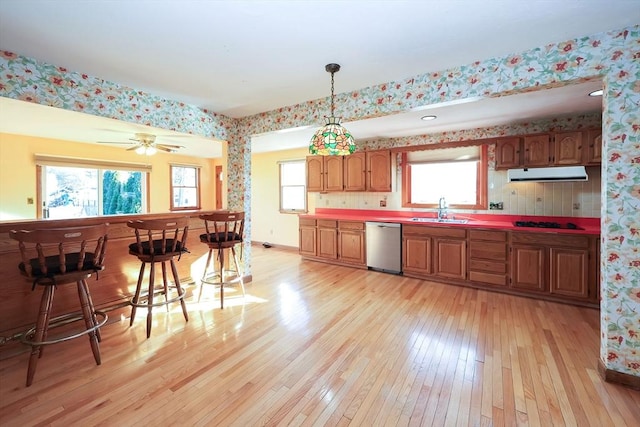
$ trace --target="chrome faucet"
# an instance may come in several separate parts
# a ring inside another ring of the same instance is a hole
[[[445,219],[447,216],[447,207],[446,202],[444,197],[439,198],[438,211],[438,219]]]

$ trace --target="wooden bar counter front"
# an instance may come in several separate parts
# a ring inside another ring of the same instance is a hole
[[[176,263],[180,279],[189,293],[193,292],[188,285],[201,276],[208,248],[199,241],[199,234],[204,233],[204,223],[197,215],[210,212],[190,212],[82,218],[58,220],[48,219],[44,220],[10,221],[0,223],[0,282],[2,289],[2,296],[0,300],[0,339],[5,340],[28,329],[32,326],[37,316],[41,293],[41,289],[31,290],[32,286],[19,272],[18,265],[21,261],[17,242],[9,238],[9,230],[26,230],[69,227],[108,223],[108,242],[105,261],[106,269],[88,280],[94,303],[98,310],[108,310],[119,307],[126,307],[126,314],[130,313],[128,303],[135,289],[140,267],[139,260],[129,254],[128,245],[135,241],[134,231],[125,224],[128,220],[181,217],[190,217],[187,245],[189,252],[182,255],[180,261]],[[57,293],[52,317],[77,311],[77,295],[75,287],[60,287]]]

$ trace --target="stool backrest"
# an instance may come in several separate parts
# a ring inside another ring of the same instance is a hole
[[[19,267],[24,275],[31,278],[44,277],[53,277],[78,272],[91,272],[103,270],[108,237],[107,233],[108,223],[90,226],[28,230],[11,230],[9,234],[11,238],[18,241],[22,262]]]
[[[127,222],[127,226],[135,230],[136,242],[129,247],[136,246],[137,254],[162,255],[185,252],[189,225],[189,217],[178,217],[180,218],[162,219],[138,220],[132,220]]]
[[[200,219],[204,220],[206,232],[206,239],[208,243],[242,242],[244,229],[245,212],[222,211],[209,214],[203,214],[199,215]]]

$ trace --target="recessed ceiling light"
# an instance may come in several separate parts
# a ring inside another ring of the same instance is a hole
[[[603,89],[599,89],[589,93],[589,96],[595,97],[598,96],[602,96],[603,94]]]
[[[426,115],[421,117],[421,120],[426,121],[428,121],[433,120],[437,118],[437,116],[433,115]]]

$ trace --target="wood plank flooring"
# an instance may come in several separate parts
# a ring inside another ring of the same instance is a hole
[[[229,292],[222,311],[211,287],[205,288],[202,303],[189,299],[190,322],[185,322],[177,303],[169,314],[161,308],[155,312],[151,339],[145,339],[145,310],[141,310],[132,328],[128,326],[128,313],[102,329],[102,365],[96,367],[86,337],[48,347],[39,363],[32,387],[25,387],[28,352],[0,361],[0,426],[50,425],[59,426],[83,425],[308,426],[491,426],[515,425],[548,426],[637,426],[640,412],[640,392],[603,382],[597,372],[599,337],[599,311],[373,272],[302,261],[294,252],[257,247],[253,248],[253,282],[247,285],[246,304]]]

